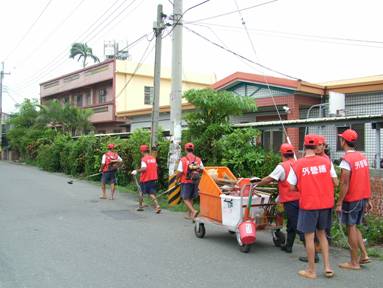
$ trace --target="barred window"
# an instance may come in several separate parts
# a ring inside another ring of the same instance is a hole
[[[106,98],[107,92],[105,88],[101,88],[103,89],[99,89],[98,92],[98,99],[99,104],[105,103],[106,102]]]
[[[144,104],[148,105],[152,105],[153,104],[153,100],[154,88],[150,86],[144,86]]]

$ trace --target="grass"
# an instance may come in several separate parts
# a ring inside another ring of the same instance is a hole
[[[368,253],[369,256],[372,257],[376,258],[383,261],[383,246],[373,246],[375,247],[370,247],[367,249]]]

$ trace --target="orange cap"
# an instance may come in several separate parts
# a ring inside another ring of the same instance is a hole
[[[358,135],[356,131],[351,129],[348,129],[343,132],[343,133],[337,135],[339,136],[346,140],[346,141],[350,142],[354,142],[358,139]]]
[[[290,153],[294,153],[294,146],[288,143],[283,143],[280,147],[280,152],[283,154]]]
[[[140,146],[140,152],[146,152],[150,150],[148,145],[144,145],[146,144]]]
[[[194,151],[194,144],[192,143],[186,143],[184,147],[186,149],[193,149]]]
[[[319,139],[318,135],[313,134],[309,134],[304,137],[304,145],[308,145],[317,146],[319,143]]]

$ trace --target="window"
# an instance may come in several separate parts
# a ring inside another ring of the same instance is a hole
[[[69,98],[70,97],[66,96],[63,98],[63,102],[64,104],[68,104],[69,102]]]
[[[77,95],[75,96],[76,102],[76,106],[81,107],[83,106],[83,99],[82,95]]]
[[[283,135],[282,131],[276,130],[274,131],[263,131],[262,136],[262,144],[264,148],[264,149],[269,150],[276,152],[278,152],[281,144],[282,144],[283,140]]]
[[[360,151],[364,151],[365,149],[365,125],[363,124],[354,124],[350,126],[352,127],[350,128],[354,130],[358,133],[358,140],[356,141],[356,145],[355,149]],[[350,127],[337,127],[337,134],[340,134],[347,129],[349,129]],[[339,137],[337,137],[337,151],[342,151],[342,149],[340,145]]]
[[[99,104],[105,103],[106,101],[106,89],[104,88],[100,89],[98,91],[98,99]]]
[[[120,129],[115,129],[114,128],[113,133],[120,133],[123,131]]]
[[[93,104],[92,97],[90,92],[86,92],[85,96],[86,98],[86,106],[91,106]]]
[[[150,86],[145,86],[144,89],[144,104],[148,105],[152,105],[153,104],[153,100],[154,88]]]

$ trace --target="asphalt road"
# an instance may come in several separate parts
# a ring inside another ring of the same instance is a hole
[[[318,266],[318,279],[314,281],[302,279],[297,276],[297,271],[305,266],[296,259],[304,253],[302,245],[298,245],[292,255],[285,254],[273,246],[269,232],[260,232],[257,236],[257,242],[249,254],[240,253],[234,237],[221,228],[208,226],[206,238],[198,239],[194,236],[193,225],[184,219],[182,214],[165,211],[158,216],[148,209],[144,212],[135,212],[136,204],[131,194],[122,194],[114,201],[98,199],[99,189],[93,184],[76,180],[71,186],[66,176],[44,172],[32,167],[4,162],[0,163],[0,288],[51,288],[68,287],[72,288],[169,287],[317,287],[382,287],[383,275],[383,262],[375,261],[361,271],[342,271],[334,266],[338,263],[347,260],[347,251],[332,250],[332,261],[336,274],[335,279],[325,279],[321,273],[322,266]]]

